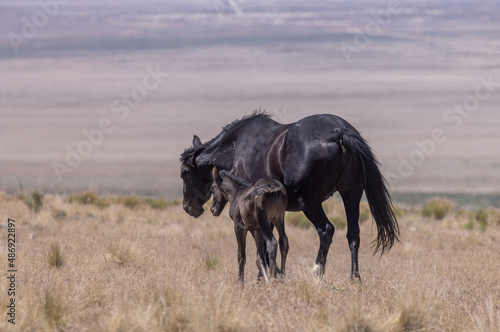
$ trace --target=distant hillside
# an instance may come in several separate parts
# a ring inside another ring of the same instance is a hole
[[[391,11],[387,1],[359,1],[354,4],[350,1],[315,1],[310,3],[302,1],[246,1],[242,0],[176,1],[150,1],[145,3],[133,1],[107,1],[103,3],[92,1],[71,2],[65,5],[41,7],[37,1],[5,1],[0,4],[0,29],[3,33],[0,42],[0,57],[31,56],[59,53],[64,51],[178,48],[204,45],[270,43],[286,43],[292,40],[313,41],[344,39],[350,41],[356,33],[365,29],[368,22],[379,20],[383,31],[376,32],[374,37],[408,38],[407,34],[443,32],[459,35],[472,32],[479,27],[491,29],[492,37],[498,37],[498,29],[492,29],[500,23],[500,4],[495,1],[417,1],[403,1]],[[15,35],[27,40],[19,45],[19,53],[14,52],[12,44]],[[29,28],[30,23],[36,32]]]

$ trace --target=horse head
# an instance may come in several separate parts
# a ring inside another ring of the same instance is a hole
[[[181,157],[181,173],[180,175],[183,181],[183,208],[188,214],[196,218],[202,215],[204,211],[203,205],[209,200],[211,193],[211,186],[213,181],[210,166],[200,166],[196,164],[196,158],[205,148],[198,137],[194,136],[192,147],[185,150]]]

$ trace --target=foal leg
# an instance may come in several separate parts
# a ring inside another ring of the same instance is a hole
[[[281,274],[281,269],[275,261],[275,270],[277,274]],[[274,232],[274,227],[275,227],[273,223],[270,224],[271,230],[272,235]],[[269,257],[270,256],[266,255],[268,260],[268,267],[269,265]]]
[[[277,222],[276,225],[277,230],[279,235],[279,240],[278,240],[280,251],[281,257],[281,276],[285,278],[285,267],[287,255],[289,248],[289,244],[288,239],[285,233],[285,227],[284,218],[283,218]],[[280,273],[280,272],[277,271],[277,273]]]
[[[277,266],[276,260],[278,243],[275,238],[273,234],[271,226],[272,224],[267,218],[263,219],[259,218],[259,223],[262,236],[265,241],[265,246],[267,250],[267,254],[269,258],[269,262],[270,276],[272,278],[276,277],[276,264]]]
[[[244,279],[244,269],[246,261],[246,238],[247,232],[244,227],[240,224],[236,222],[235,221],[234,228],[236,237],[238,245],[238,256],[239,276],[239,280],[243,285]]]
[[[265,242],[260,230],[261,229],[257,229],[252,231],[251,230],[252,235],[254,238],[256,244],[257,250],[257,255],[256,264],[259,270],[259,276],[262,275],[267,284],[269,281],[266,271],[265,258],[266,254],[265,249]]]
[[[301,202],[301,206],[306,217],[315,225],[320,241],[320,245],[317,256],[315,265],[313,269],[313,272],[321,276],[325,274],[325,266],[328,253],[331,244],[335,229],[324,212],[322,207],[321,202],[309,204],[304,202],[303,200],[299,198],[299,202]]]
[[[264,246],[265,258],[264,265],[265,263],[266,269],[269,268],[270,270],[270,264],[269,257],[266,246]],[[281,269],[279,268],[277,264],[275,264],[275,269],[276,273],[281,273]],[[272,233],[274,229],[274,225],[272,224],[271,224],[271,231]],[[262,276],[259,271],[259,278],[262,277]]]

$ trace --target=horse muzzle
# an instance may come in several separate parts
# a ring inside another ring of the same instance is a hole
[[[221,211],[215,207],[212,207],[211,210],[212,215],[216,217],[220,216],[220,215],[222,211]]]
[[[187,213],[191,216],[195,218],[197,218],[203,214],[204,213],[204,209],[202,208],[194,208],[185,204],[184,203],[183,207],[186,212]]]

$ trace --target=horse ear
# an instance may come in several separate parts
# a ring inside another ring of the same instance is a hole
[[[194,135],[193,140],[193,147],[197,147],[201,145],[202,145],[202,143],[200,139],[197,135]]]

